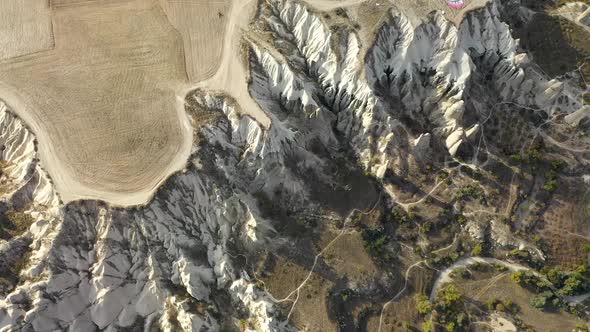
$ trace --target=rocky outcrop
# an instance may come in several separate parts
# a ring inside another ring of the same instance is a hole
[[[187,170],[172,177],[147,206],[130,209],[112,208],[100,202],[89,201],[60,205],[49,180],[36,161],[34,138],[21,122],[4,108],[0,116],[3,157],[9,164],[4,171],[15,188],[4,196],[9,201],[19,200],[31,205],[27,212],[37,220],[30,230],[31,243],[23,248],[32,253],[22,273],[23,282],[0,302],[0,324],[5,329],[39,330],[54,329],[84,330],[117,329],[133,326],[156,327],[171,331],[183,330],[192,331],[220,329],[219,315],[243,306],[254,325],[276,330],[279,324],[272,304],[252,289],[247,278],[232,267],[228,244],[236,239],[243,239],[245,243],[254,242],[261,228],[256,206],[249,207],[248,197],[230,190],[227,183],[213,173],[247,181],[249,174],[237,174],[241,160],[255,162],[268,152],[261,143],[264,135],[259,124],[238,116],[234,109],[217,99],[208,97],[203,100],[203,107],[216,108],[226,113],[227,118],[206,128],[203,134],[210,144],[218,144],[220,148],[197,146]],[[234,154],[234,158],[208,155],[206,160],[201,159],[206,150]],[[2,253],[9,254],[15,251],[6,249]],[[218,294],[231,292],[226,298]]]
[[[387,185],[387,174],[405,175],[411,162],[424,163],[472,153],[496,104],[514,104],[551,115],[555,112],[573,113],[582,107],[568,92],[567,84],[541,75],[519,50],[508,26],[500,20],[501,5],[495,3],[468,15],[458,29],[439,13],[430,14],[420,26],[413,26],[400,12],[391,11],[378,30],[376,39],[363,58],[361,44],[353,29],[342,27],[332,28],[300,1],[263,1],[257,22],[262,31],[272,37],[273,47],[253,40],[248,51],[250,94],[271,120],[269,129],[243,114],[231,99],[203,91],[192,91],[187,98],[192,119],[212,114],[211,120],[198,129],[186,169],[167,180],[148,205],[121,209],[96,201],[79,201],[63,206],[37,156],[34,135],[1,103],[0,108],[0,155],[4,165],[2,201],[22,208],[36,221],[26,234],[0,245],[0,261],[11,255],[30,253],[18,287],[0,299],[0,328],[4,330],[116,330],[133,327],[158,328],[167,331],[217,330],[227,320],[237,316],[247,321],[246,328],[269,331],[292,329],[274,304],[237,262],[236,257],[254,254],[257,248],[283,241],[273,226],[280,221],[263,215],[259,194],[270,196],[274,205],[289,208],[292,215],[318,207],[311,188],[315,186],[338,187],[338,174],[329,167],[342,164],[335,157],[352,155],[356,167],[372,174]],[[478,226],[469,230],[476,237],[484,233]],[[502,245],[522,246],[515,238]]]

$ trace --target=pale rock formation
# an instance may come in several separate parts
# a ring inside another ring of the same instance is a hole
[[[268,129],[239,111],[239,106],[227,98],[200,90],[189,97],[202,109],[217,114],[217,118],[199,128],[186,169],[169,178],[147,205],[120,209],[95,201],[79,201],[63,206],[36,154],[34,135],[1,104],[0,127],[1,158],[7,161],[3,182],[8,189],[0,199],[12,205],[25,206],[36,223],[23,235],[0,244],[0,261],[8,265],[15,255],[31,253],[18,286],[0,301],[0,330],[113,330],[134,326],[172,331],[219,330],[219,317],[231,315],[231,307],[245,310],[249,329],[276,331],[292,329],[272,301],[234,262],[237,247],[244,255],[276,240],[271,220],[263,219],[255,193],[271,194],[280,187],[287,200],[273,202],[306,210],[314,207],[309,192],[309,179],[330,183],[335,175],[325,171],[332,151],[344,148],[354,156],[362,168],[384,181],[390,173],[404,175],[412,158],[424,161],[436,153],[449,157],[470,149],[486,126],[485,120],[496,104],[515,104],[552,114],[558,108],[575,121],[574,112],[583,107],[567,93],[570,86],[557,79],[551,81],[533,69],[527,57],[518,53],[518,42],[511,36],[509,26],[500,20],[501,7],[498,1],[468,15],[458,28],[438,13],[431,14],[420,26],[413,26],[401,12],[390,12],[363,60],[360,56],[361,45],[354,31],[344,28],[332,30],[300,1],[271,1],[262,5],[258,20],[273,37],[273,51],[253,42],[249,48],[250,94],[272,121]],[[514,240],[497,222],[492,224],[493,239],[499,244],[529,249],[527,245]],[[484,238],[486,225],[471,222],[465,230],[475,238]]]

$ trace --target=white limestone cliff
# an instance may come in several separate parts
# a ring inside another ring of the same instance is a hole
[[[311,149],[316,143],[329,152],[343,147],[353,153],[360,167],[383,180],[389,173],[404,174],[409,159],[424,162],[439,152],[450,158],[469,148],[485,128],[485,118],[496,104],[513,103],[551,114],[558,109],[569,114],[572,123],[579,123],[581,105],[568,92],[568,85],[558,79],[551,80],[535,70],[525,55],[518,53],[518,43],[500,18],[501,7],[497,2],[467,15],[458,29],[439,13],[432,13],[420,26],[413,26],[403,14],[393,10],[377,31],[377,37],[365,55],[354,29],[331,29],[321,18],[302,3],[293,1],[273,1],[262,5],[259,20],[274,38],[273,50],[254,41],[249,48],[250,94],[272,121],[267,129],[250,117],[242,115],[238,104],[225,97],[201,90],[190,95],[198,109],[216,114],[216,119],[200,127],[186,169],[168,179],[148,205],[123,209],[94,201],[78,201],[64,206],[37,157],[33,133],[0,103],[0,159],[6,162],[0,184],[6,188],[0,199],[10,205],[26,206],[25,212],[36,220],[27,233],[0,244],[0,262],[10,263],[10,257],[27,252],[31,253],[17,287],[0,300],[0,330],[61,330],[78,331],[115,330],[127,327],[159,328],[166,331],[218,330],[222,316],[240,308],[246,313],[249,329],[275,331],[292,330],[276,306],[235,263],[236,247],[246,253],[273,242],[274,228],[261,212],[254,192],[272,193],[280,187],[289,202],[274,202],[304,209],[314,205],[309,192],[309,179],[331,183],[335,175],[323,169],[331,157]],[[469,230],[477,237],[484,232],[477,227]]]

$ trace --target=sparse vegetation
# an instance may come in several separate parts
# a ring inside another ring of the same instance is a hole
[[[479,185],[475,184],[470,184],[460,188],[457,193],[457,199],[461,200],[465,199],[466,200],[478,200],[481,204],[485,204],[485,199],[486,201],[485,195],[482,189]]]
[[[30,256],[30,252],[27,252],[19,257],[7,266],[0,277],[0,294],[6,294],[11,291],[19,284],[20,280],[20,273],[25,267],[29,260]]]
[[[553,192],[557,187],[557,177],[558,173],[564,166],[565,165],[563,161],[559,160],[554,160],[549,164],[551,165],[549,170],[545,173],[544,178],[545,176],[545,183],[543,187],[546,191]]]
[[[414,298],[416,303],[416,308],[420,314],[426,315],[431,313],[432,309],[432,305],[429,300],[427,296],[421,293],[417,294],[416,294]]]
[[[12,209],[11,209],[6,212],[0,216],[0,238],[5,239],[9,239],[20,235],[27,231],[34,221],[30,214]]]
[[[441,289],[437,295],[436,302],[433,307],[434,307],[435,312],[431,318],[439,325],[444,326],[447,331],[455,331],[464,327],[468,324],[468,314],[464,311],[464,307],[462,301],[463,296],[456,285],[450,284]]]
[[[475,245],[472,250],[471,253],[472,256],[477,256],[481,255],[481,254],[483,250],[482,244],[479,243]]]
[[[508,312],[506,313],[516,314],[520,310],[518,307],[512,300],[508,299],[501,300],[494,297],[492,297],[487,300],[486,305],[487,309],[491,311]]]

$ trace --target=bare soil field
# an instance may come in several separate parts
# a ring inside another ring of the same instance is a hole
[[[210,0],[206,1],[186,0],[160,0],[161,5],[169,20],[182,37],[186,62],[186,69],[190,82],[197,82],[210,77],[217,71],[222,54],[224,34],[231,2],[230,0]]]
[[[29,0],[4,0],[0,2],[0,60],[15,57],[50,49],[54,46],[52,30],[51,12],[47,1]]]
[[[563,177],[561,185],[557,188],[554,198],[550,203],[542,221],[542,229],[540,233],[542,238],[547,245],[548,251],[548,260],[553,265],[574,266],[579,264],[586,263],[587,253],[583,252],[581,249],[584,244],[590,242],[590,233],[588,225],[588,217],[585,211],[589,204],[589,188],[578,178],[569,178]]]
[[[170,24],[161,8],[151,1],[90,2],[53,8],[55,49],[0,62],[0,98],[6,99],[8,105],[31,126],[39,140],[41,157],[53,178],[64,201],[80,198],[98,198],[121,204],[134,204],[146,202],[155,187],[170,173],[183,167],[190,148],[192,137],[184,109],[176,107],[180,86],[187,81],[182,52],[182,40]]]

